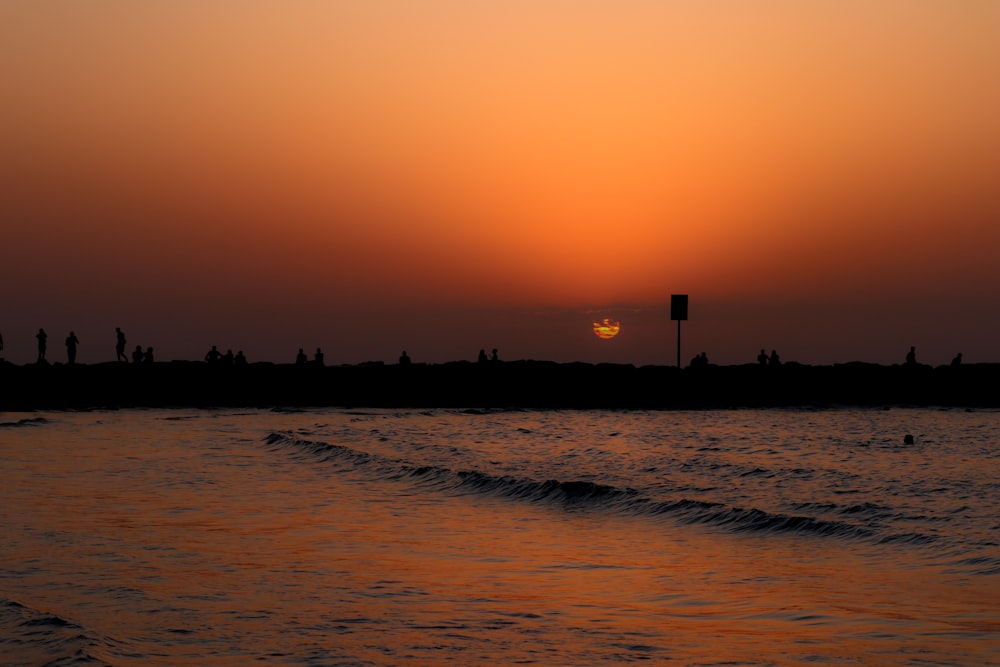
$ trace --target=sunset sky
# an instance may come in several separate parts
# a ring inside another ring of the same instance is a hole
[[[682,325],[683,361],[704,350],[716,364],[752,363],[762,347],[806,364],[863,361],[899,364],[912,344],[925,363],[1000,361],[1000,2],[989,0],[873,0],[865,2],[618,0],[389,0],[64,2],[6,0],[0,4],[0,322],[8,362],[33,362],[38,327],[49,332],[49,361],[65,361],[63,340],[72,328],[81,340],[79,362],[114,360],[114,328],[122,327],[130,345],[154,346],[159,360],[200,359],[211,345],[244,350],[251,361],[292,362],[298,348],[323,348],[328,363],[393,362],[405,348],[416,363],[474,359],[480,348],[498,348],[501,358],[672,365],[676,360],[676,324],[668,319],[671,293],[690,294],[690,320]],[[601,341],[591,326],[606,317],[622,322],[619,336]]]

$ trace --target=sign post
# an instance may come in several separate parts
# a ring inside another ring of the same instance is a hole
[[[671,294],[671,320],[677,320],[677,367],[681,368],[681,321],[688,319],[688,294]]]

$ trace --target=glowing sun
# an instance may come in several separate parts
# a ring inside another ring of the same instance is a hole
[[[602,339],[611,339],[618,335],[620,328],[620,322],[612,320],[608,318],[604,318],[602,321],[593,323],[593,330],[596,336]]]

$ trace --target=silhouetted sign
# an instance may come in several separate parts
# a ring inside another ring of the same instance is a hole
[[[688,319],[688,294],[675,294],[671,296],[671,320],[675,320],[679,321]]]

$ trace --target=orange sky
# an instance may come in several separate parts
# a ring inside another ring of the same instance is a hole
[[[1000,2],[911,0],[846,3],[603,1],[438,1],[61,3],[35,0],[0,4],[0,275],[4,288],[0,324],[10,362],[31,362],[38,326],[50,332],[50,360],[64,360],[61,340],[73,328],[81,338],[81,362],[113,359],[113,327],[122,326],[132,342],[156,347],[160,358],[200,358],[211,344],[245,349],[251,360],[291,361],[298,347],[324,347],[328,362],[393,361],[405,347],[416,362],[474,358],[480,347],[500,349],[501,357],[673,364],[676,328],[667,314],[670,293],[691,294],[691,321],[685,324],[685,359],[704,349],[717,363],[751,363],[762,346],[804,363],[862,360],[896,364],[914,344],[925,362],[945,363],[959,350],[970,361],[1000,361],[1000,122]],[[622,321],[619,337],[598,341],[590,323],[607,316]]]

